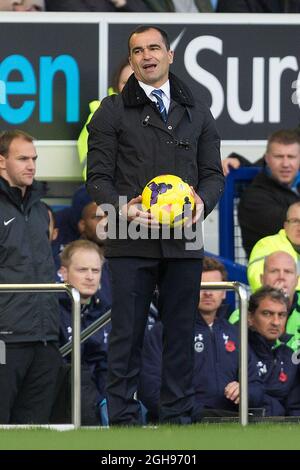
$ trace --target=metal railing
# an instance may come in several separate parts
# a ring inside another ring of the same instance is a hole
[[[67,284],[54,284],[0,284],[0,293],[18,293],[22,292],[41,293],[53,292],[54,293],[65,292],[70,296],[72,303],[72,344],[73,348],[72,359],[72,422],[75,429],[79,428],[81,424],[81,366],[80,333],[81,327],[80,296],[78,290]]]
[[[99,318],[92,323],[86,328],[81,332],[80,338],[80,342],[83,343],[84,342],[100,329],[105,326],[110,322],[111,318],[111,310],[109,310],[106,312]],[[60,352],[64,358],[66,356],[72,351],[72,340],[70,340],[62,346],[60,348]]]
[[[240,322],[239,321],[240,337],[239,360],[239,379],[240,389],[239,412],[240,425],[245,426],[248,424],[248,334],[247,311],[248,306],[247,301],[247,291],[245,287],[238,282],[201,282],[201,289],[210,290],[233,290],[237,293],[239,300]]]
[[[239,412],[240,418],[240,424],[244,426],[248,425],[248,343],[247,307],[247,290],[243,285],[237,282],[201,282],[201,289],[216,290],[234,290],[237,294],[239,299],[240,321],[240,345],[239,362],[240,366],[239,370],[240,396]],[[111,312],[110,310],[107,312],[81,332],[81,342],[85,341],[97,331],[104,326],[110,321],[110,316]],[[65,356],[72,351],[72,342],[70,341],[60,348],[61,355]]]
[[[65,344],[60,350],[64,357],[72,351],[72,421],[75,429],[79,428],[81,424],[81,359],[80,342],[86,340],[102,327],[106,325],[110,320],[110,311],[107,312],[100,318],[87,328],[81,332],[80,305],[80,296],[77,290],[67,284],[0,284],[0,292],[35,292],[67,292],[72,301],[72,340]],[[247,313],[247,291],[243,285],[237,282],[201,282],[201,289],[212,290],[234,290],[237,294],[239,299],[240,321],[240,346],[239,367],[240,399],[239,408],[240,424],[244,426],[248,425],[248,336]]]

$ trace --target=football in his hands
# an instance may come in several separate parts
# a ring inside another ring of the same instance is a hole
[[[167,225],[173,227],[183,225],[188,218],[191,217],[195,202],[190,186],[179,177],[174,175],[160,175],[148,182],[142,193],[142,207],[144,211],[150,211],[158,222],[163,225]]]

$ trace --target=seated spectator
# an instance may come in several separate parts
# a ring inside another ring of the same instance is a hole
[[[266,416],[273,416],[300,415],[300,393],[298,399],[295,403],[291,404],[288,397],[293,396],[293,389],[299,389],[299,375],[298,366],[294,364],[292,358],[293,352],[286,344],[288,337],[284,336],[286,322],[288,314],[288,299],[280,290],[269,287],[263,287],[250,296],[248,311],[249,331],[249,347],[256,360],[257,371],[263,381],[264,387],[264,405]]]
[[[83,208],[92,201],[86,190],[84,185],[81,185],[75,192],[72,199],[71,206],[58,211],[55,213],[56,226],[58,229],[58,235],[55,240],[52,241],[52,251],[57,273],[61,265],[60,258],[60,254],[67,244],[79,238],[80,234],[78,226],[79,221],[81,218]],[[59,276],[57,276],[57,281],[60,281]]]
[[[300,6],[298,0],[219,0],[218,5],[217,12],[236,13],[295,13],[300,12]]]
[[[88,140],[88,131],[87,127],[91,119],[96,111],[99,107],[101,103],[99,100],[93,100],[89,105],[90,113],[87,120],[84,125],[83,129],[82,129],[77,142],[77,146],[80,163],[83,170],[83,178],[86,179],[86,166],[87,162]],[[115,72],[112,78],[112,83],[108,91],[108,95],[116,94],[120,93],[123,89],[128,79],[132,73],[132,69],[128,61],[128,58],[121,62],[121,63]]]
[[[261,283],[255,290],[262,285],[265,287],[267,286],[279,289],[286,295],[289,304],[288,317],[286,328],[286,332],[291,335],[288,345],[294,350],[298,350],[300,343],[300,294],[299,290],[296,290],[299,277],[297,271],[297,266],[292,256],[288,253],[281,251],[277,251],[265,257],[263,265],[263,272],[261,275]],[[228,321],[233,324],[239,321],[239,310],[235,310],[231,315]]]
[[[101,276],[101,272],[104,260],[101,249],[94,243],[88,240],[77,240],[67,245],[61,254],[61,274],[64,281],[70,284],[78,290],[80,294],[81,310],[81,329],[83,330],[109,310],[110,306],[106,304],[99,291]],[[85,406],[85,415],[93,416],[93,411],[90,409],[94,407],[94,419],[99,413],[99,405],[103,398],[104,394],[107,366],[107,353],[108,337],[110,330],[110,323],[96,332],[82,344],[81,351],[81,358],[83,369],[83,380],[85,377],[86,383],[82,383],[83,389],[82,406]],[[60,298],[60,346],[71,340],[72,334],[72,326],[71,303],[69,297],[65,296]],[[90,393],[96,401],[91,403],[88,393]],[[84,424],[99,424],[99,416],[97,421]],[[87,411],[87,406],[92,407]]]
[[[49,217],[49,239],[50,243],[54,242],[57,239],[58,235],[58,229],[56,225],[56,221],[54,212],[52,208],[47,204],[44,205],[46,205]]]
[[[80,234],[79,239],[92,241],[100,247],[102,247],[105,241],[107,234],[106,229],[107,223],[107,219],[100,206],[99,208],[95,202],[89,202],[83,207],[80,220],[78,222],[78,230]],[[102,268],[101,285],[100,295],[105,301],[107,305],[111,306],[112,301],[111,284],[109,268],[107,262],[105,261]]]
[[[300,251],[300,201],[291,205],[288,209],[283,227],[277,234],[262,238],[256,243],[251,252],[247,272],[249,283],[253,292],[262,284],[261,276],[263,272],[264,258],[275,251],[284,251],[290,254],[293,258],[296,264],[298,265],[300,260],[299,249]],[[298,286],[298,290],[300,290],[300,280]]]
[[[86,190],[85,185],[81,185],[75,192],[72,198],[71,206],[56,212],[56,224],[59,230],[59,234],[54,245],[58,245],[57,249],[60,253],[66,244],[79,238],[80,237],[80,233],[78,228],[78,224],[82,214],[83,209],[86,205],[92,201]]]
[[[145,12],[150,11],[144,1],[138,0],[46,0],[46,7],[47,11],[60,11],[95,12],[97,11],[102,12]]]
[[[66,245],[71,242],[78,239],[85,239],[97,243],[101,248],[105,240],[106,236],[105,228],[106,224],[106,218],[104,214],[98,215],[102,208],[97,208],[96,203],[92,202],[88,194],[84,185],[81,185],[73,195],[71,207],[67,208],[55,213],[56,221],[56,225],[59,229],[58,236],[52,244],[52,249],[57,272],[57,280],[60,281],[60,269],[61,261],[60,254]],[[105,262],[102,269],[101,286],[101,295],[107,305],[111,306],[111,288],[110,275],[107,262]]]
[[[255,167],[260,166],[258,167],[264,166],[264,157],[262,157],[254,162],[255,163],[252,163],[244,157],[234,152],[232,152],[229,156],[223,159],[222,160],[222,164],[223,172],[225,176],[229,176],[228,175],[232,169],[238,169],[241,167]]]
[[[240,155],[235,152],[230,153],[227,158],[222,159],[222,163],[223,171],[225,176],[229,176],[228,175],[232,169],[238,169],[241,167],[264,167],[265,165],[265,161],[264,156],[263,156],[254,162],[252,163],[246,158]],[[299,137],[299,142],[300,140],[300,127],[296,127],[293,131],[297,133]]]
[[[0,9],[0,11],[44,11],[45,9],[45,1],[43,0],[1,0]]]
[[[107,224],[107,217],[99,205],[99,208],[95,202],[90,202],[83,208],[82,212],[81,217],[78,223],[78,228],[80,235],[80,239],[87,239],[96,243],[100,246],[102,246],[107,236],[106,228]]]
[[[213,410],[218,415],[229,414],[234,415],[238,412],[239,394],[239,348],[238,331],[234,326],[230,325],[226,318],[226,307],[222,303],[226,292],[218,290],[214,291],[201,289],[200,293],[199,310],[195,327],[194,345],[195,357],[193,385],[196,393],[195,397],[194,418],[196,422],[205,414]],[[148,410],[150,420],[157,420],[162,369],[163,326],[160,321],[146,335],[143,349],[142,364],[138,392],[138,397]],[[218,282],[226,280],[226,273],[223,265],[213,258],[204,257],[202,281],[209,281]],[[262,387],[255,368],[255,363],[249,360],[249,406],[259,407],[262,399]]]
[[[243,245],[247,255],[249,257],[251,251],[256,242],[265,236],[274,234],[282,228],[284,222],[287,209],[291,204],[300,200],[300,194],[298,184],[298,172],[300,164],[300,138],[297,132],[290,130],[281,130],[272,134],[268,141],[265,157],[266,167],[257,175],[249,186],[242,194],[238,209],[238,217],[241,228]]]
[[[55,213],[56,226],[58,230],[58,235],[52,244],[53,255],[56,261],[57,270],[60,266],[60,260],[58,256],[61,252],[65,245],[81,237],[90,239],[100,245],[102,245],[104,240],[104,233],[102,234],[103,238],[100,239],[96,234],[96,230],[97,224],[101,221],[101,226],[105,227],[105,217],[103,212],[99,209],[102,215],[96,215],[97,206],[93,204],[93,210],[90,209],[86,211],[87,216],[86,220],[82,220],[82,215],[84,210],[92,201],[86,190],[85,185],[81,185],[75,192],[72,198],[71,206],[63,209]],[[86,230],[86,234],[82,232]]]

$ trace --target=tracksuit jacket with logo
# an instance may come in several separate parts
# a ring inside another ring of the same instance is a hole
[[[35,181],[26,191],[24,199],[19,188],[11,187],[6,180],[0,177],[0,283],[53,283],[55,278],[54,263],[48,236],[49,224],[49,217],[46,205],[39,200],[43,195],[43,185]],[[48,293],[1,293],[0,298],[0,339],[8,343],[40,342],[58,341],[59,329],[59,314],[56,294]]]
[[[89,367],[90,375],[97,388],[99,395],[99,402],[104,396],[106,383],[107,365],[107,355],[109,336],[111,329],[111,323],[101,328],[89,338],[81,345],[81,353],[82,365]],[[89,304],[82,306],[81,311],[81,332],[98,319],[111,308],[111,299],[106,294],[102,295],[103,289],[101,288],[91,299]],[[68,296],[61,296],[59,301],[60,309],[60,347],[72,339],[72,325],[71,302]],[[157,321],[158,313],[154,305],[151,304],[148,317],[147,330],[150,330]],[[70,360],[70,356],[66,357]]]
[[[111,327],[110,323],[99,330],[84,342],[81,347],[81,355],[82,363],[89,368],[92,379],[96,386],[99,393],[99,399],[103,398],[107,371],[107,358],[108,338]],[[102,316],[105,312],[109,310],[110,306],[96,293],[91,299],[90,304],[82,306],[81,311],[81,332]],[[72,326],[71,303],[69,298],[62,297],[60,301],[60,346],[72,339]]]
[[[257,371],[263,381],[264,391],[264,401],[263,405],[267,416],[300,415],[300,390],[299,367],[295,360],[295,353],[293,357],[293,350],[285,344],[291,336],[286,335],[281,339],[286,342],[271,342],[267,340],[255,331],[249,330],[249,348],[252,353],[256,363]]]
[[[293,301],[292,305],[288,313],[288,319],[286,325],[286,333],[289,335],[284,337],[288,340],[286,344],[294,351],[298,351],[300,348],[300,291],[296,291],[294,294]],[[239,322],[239,315],[240,317],[239,309],[236,309],[230,316],[228,321],[232,324],[235,324]]]
[[[195,400],[194,415],[199,416],[204,408],[238,411],[238,407],[225,397],[224,390],[227,384],[233,381],[238,381],[239,361],[238,330],[225,319],[221,310],[211,329],[199,315],[196,322],[194,341],[195,356],[193,385],[195,389]],[[157,417],[161,379],[162,336],[164,332],[160,321],[146,334],[143,353],[142,367],[138,392],[138,397],[149,411],[152,416]],[[263,396],[262,384],[255,367],[255,363],[250,357],[249,362],[249,407],[261,407]]]

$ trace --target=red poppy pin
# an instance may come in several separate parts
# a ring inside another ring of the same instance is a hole
[[[282,371],[281,371],[279,375],[279,381],[283,383],[287,381],[288,377],[286,373]]]
[[[230,340],[226,342],[225,347],[226,351],[231,352],[235,351],[236,347],[235,343],[232,341]]]

